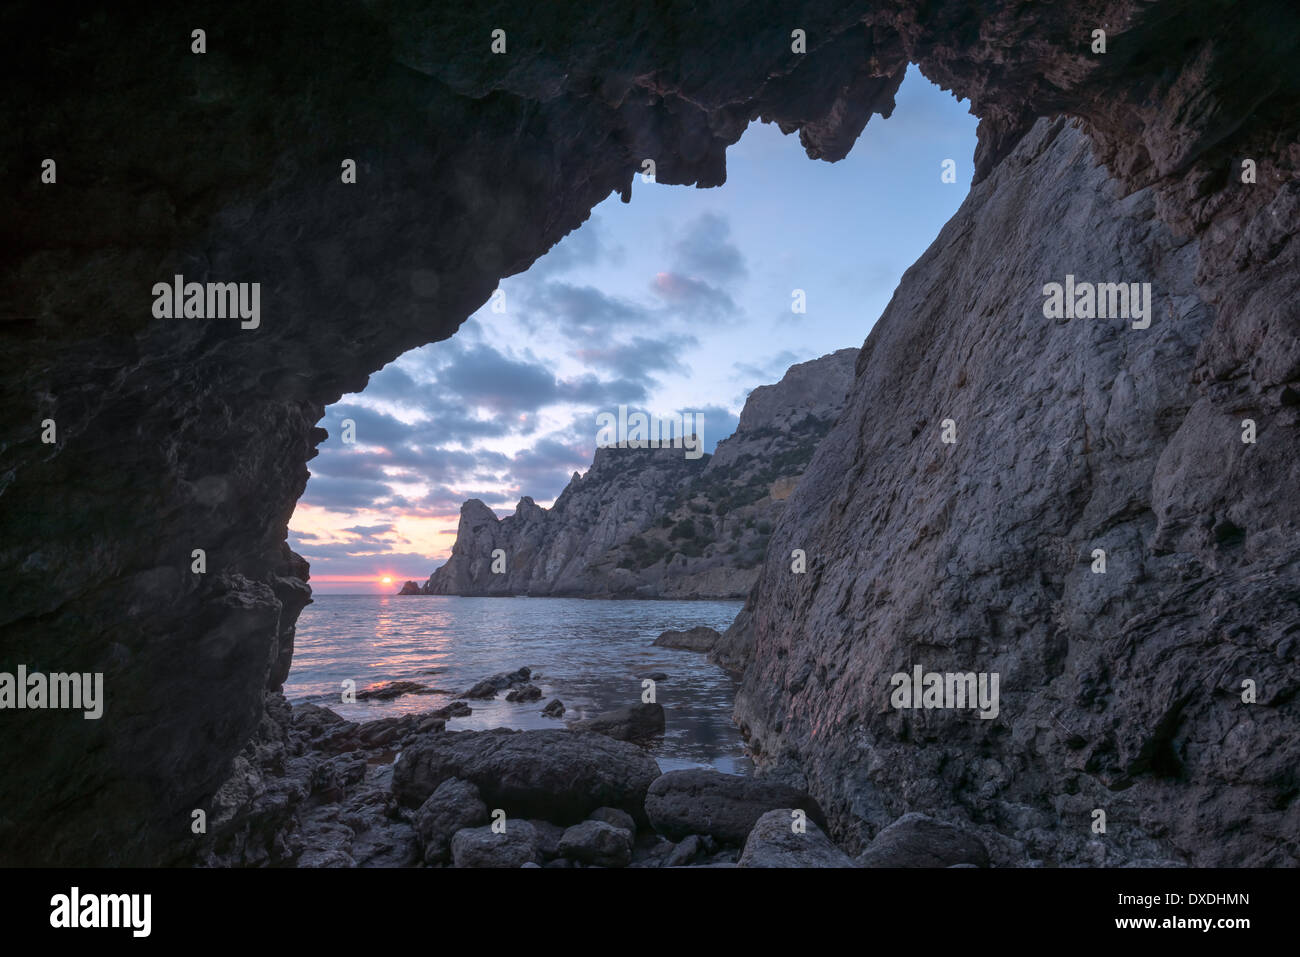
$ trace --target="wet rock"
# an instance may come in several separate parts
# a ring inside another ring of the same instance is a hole
[[[569,723],[569,728],[576,731],[596,732],[621,741],[642,741],[663,733],[665,725],[664,708],[657,703],[641,703],[635,705]]]
[[[655,671],[642,676],[642,678],[652,680],[657,682],[667,680],[669,676],[668,674],[660,671]]]
[[[561,823],[576,823],[601,806],[621,808],[641,820],[646,790],[659,774],[658,764],[639,747],[595,733],[564,730],[513,731],[498,729],[490,731],[442,732],[404,751],[394,768],[393,793],[407,807],[417,807],[447,778],[456,777],[476,783],[489,806],[508,808],[517,816],[541,818]]]
[[[555,718],[562,718],[566,710],[564,704],[560,699],[556,698],[549,702],[542,710],[541,714],[548,717]]]
[[[939,821],[926,815],[913,812],[904,815],[881,831],[856,860],[860,867],[889,867],[938,868],[961,864],[985,867],[989,866],[989,853],[982,840],[970,829]]]
[[[559,842],[559,852],[562,857],[589,865],[605,867],[626,867],[632,862],[633,833],[600,820],[589,820],[567,828]]]
[[[665,647],[704,653],[710,652],[717,644],[722,635],[714,629],[703,626],[698,626],[686,631],[666,630],[653,642],[654,646]]]
[[[855,866],[853,860],[831,842],[817,824],[810,820],[804,820],[802,833],[794,830],[792,809],[775,809],[762,815],[755,824],[748,837],[738,863],[741,868],[850,868]]]
[[[509,692],[506,696],[506,701],[511,702],[526,702],[538,700],[542,697],[542,690],[535,685],[530,683],[524,685]]]
[[[472,714],[472,708],[464,701],[457,700],[430,713],[443,718],[462,717],[468,716]]]
[[[493,825],[463,829],[456,832],[451,841],[451,852],[454,866],[464,868],[518,868],[527,863],[539,863],[533,828],[526,820],[508,820],[504,831],[494,832]]]
[[[474,699],[494,698],[499,691],[528,681],[531,675],[530,668],[524,667],[512,672],[503,672],[482,680],[475,684],[470,690],[465,693],[464,697]]]
[[[744,843],[750,831],[761,816],[773,808],[802,808],[811,820],[825,823],[820,809],[813,799],[797,789],[781,783],[758,778],[729,775],[704,768],[669,772],[659,777],[650,785],[644,807],[654,829],[674,840],[682,840],[691,835],[709,835],[722,842],[739,845]]]
[[[416,812],[412,821],[423,851],[424,861],[429,864],[443,863],[448,859],[452,837],[460,830],[478,826],[488,821],[488,808],[481,798],[478,788],[470,782],[454,778],[443,781]]]
[[[394,681],[368,687],[356,693],[357,701],[370,700],[392,700],[407,694],[418,695],[433,694],[434,690],[417,682],[409,681]]]

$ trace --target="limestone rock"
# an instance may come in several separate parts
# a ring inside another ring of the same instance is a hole
[[[558,850],[561,856],[584,864],[605,867],[626,867],[632,862],[633,836],[630,831],[599,820],[588,820],[567,828],[560,840]]]
[[[656,646],[706,653],[710,652],[717,644],[721,638],[721,634],[714,629],[703,626],[698,626],[686,631],[666,630],[652,643]]]
[[[792,809],[775,809],[762,815],[751,830],[737,864],[740,868],[849,868],[855,866],[853,860],[830,841],[816,823],[805,820],[802,831],[796,832],[792,827]]]
[[[947,867],[961,865],[987,867],[989,862],[988,850],[977,835],[967,829],[914,812],[904,815],[879,833],[865,851],[856,858],[857,864],[862,867]]]
[[[404,751],[394,767],[393,794],[404,806],[417,807],[445,780],[454,777],[475,783],[489,806],[507,808],[514,815],[541,818],[559,823],[576,823],[601,806],[618,807],[643,820],[645,791],[660,772],[655,761],[639,747],[597,733],[560,730],[512,731],[502,729],[478,732],[442,732]]]
[[[646,814],[655,830],[676,841],[692,835],[709,835],[722,842],[741,845],[758,819],[768,811],[777,808],[801,808],[813,822],[823,820],[820,808],[809,796],[785,784],[749,777],[742,777],[704,769],[671,771],[659,777],[650,785],[645,802]]]
[[[624,708],[599,714],[590,718],[569,722],[569,729],[576,731],[596,732],[621,741],[645,741],[664,732],[665,726],[665,714],[662,705],[655,703],[641,703]]]
[[[532,826],[525,820],[508,820],[503,831],[494,831],[492,825],[463,829],[456,832],[451,841],[451,850],[454,866],[461,868],[518,868],[527,863],[539,863],[535,836]]]
[[[425,863],[445,863],[449,853],[452,838],[459,830],[485,824],[488,819],[488,809],[482,800],[477,787],[468,782],[453,777],[442,782],[416,812],[413,823],[423,849]]]

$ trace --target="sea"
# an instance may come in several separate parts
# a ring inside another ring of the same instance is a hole
[[[501,691],[496,700],[469,700],[472,716],[448,719],[447,730],[563,728],[565,722],[641,702],[644,677],[659,671],[667,676],[655,682],[655,700],[665,708],[666,731],[649,746],[662,771],[704,767],[742,776],[753,767],[731,717],[738,683],[703,654],[653,646],[654,639],[667,628],[683,630],[702,625],[725,631],[740,610],[742,602],[605,600],[557,598],[486,598],[317,594],[298,619],[293,663],[284,691],[290,702],[327,706],[348,720],[365,721],[397,714],[432,710],[453,701],[481,679],[527,666],[544,697],[539,701],[510,703]],[[416,681],[433,693],[408,694],[389,701],[342,702],[343,682],[353,680],[357,691],[395,681]],[[542,707],[555,697],[567,708],[563,721],[541,715]]]

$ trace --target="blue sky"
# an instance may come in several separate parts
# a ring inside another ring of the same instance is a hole
[[[976,123],[967,106],[925,80],[913,66],[902,84],[892,118],[873,117],[847,158],[835,164],[807,159],[795,133],[785,137],[773,126],[755,122],[727,155],[727,183],[711,190],[646,183],[637,175],[629,205],[612,193],[583,224],[525,272],[500,282],[504,302],[482,306],[452,339],[410,351],[372,376],[367,389],[328,408],[322,425],[331,434],[310,466],[313,475],[290,525],[290,545],[311,562],[313,589],[324,592],[394,591],[382,578],[423,580],[444,560],[453,544],[461,501],[480,497],[503,518],[524,494],[548,506],[576,471],[585,471],[595,450],[596,414],[624,404],[655,413],[703,412],[706,450],[732,433],[748,390],[779,379],[789,365],[863,342],[904,272],[931,242],[969,191]],[[956,184],[940,181],[945,158],[956,161]],[[341,421],[356,422],[356,444],[343,444]],[[796,288],[806,294],[806,314],[791,311]]]

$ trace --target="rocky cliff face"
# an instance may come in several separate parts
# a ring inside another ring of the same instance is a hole
[[[847,349],[791,367],[779,383],[758,387],[748,396],[736,433],[719,443],[715,455],[689,460],[681,449],[600,448],[586,474],[575,475],[549,511],[524,497],[513,515],[501,520],[477,498],[464,503],[453,553],[420,590],[424,594],[679,598],[740,598],[754,584],[773,524],[816,447],[842,409],[852,379],[857,350]]]
[[[1295,741],[1299,729],[1300,461],[1297,457],[1296,244],[1271,241],[1295,199],[1286,193],[1242,229],[1236,249],[1233,312],[1247,299],[1277,339],[1257,338],[1252,358],[1230,368],[1222,347],[1224,309],[1196,279],[1206,248],[1159,223],[1151,189],[1128,194],[1107,176],[1082,132],[1064,121],[1042,121],[972,194],[901,284],[861,352],[851,404],[820,448],[774,531],[768,561],[721,658],[745,673],[737,712],[764,764],[805,778],[843,840],[864,841],[900,813],[917,809],[979,825],[1001,863],[1102,864],[1171,859],[1202,865],[1300,864]],[[1080,280],[1151,283],[1154,316],[1145,330],[1124,319],[1045,318],[1043,286],[1069,274]],[[928,672],[1000,675],[1000,714],[894,708],[892,675]],[[808,551],[808,573],[795,575],[783,557],[798,547]],[[1091,831],[1098,808],[1109,822],[1104,837]],[[1243,419],[1254,420],[1257,440],[1243,443]]]
[[[627,194],[644,158],[655,158],[660,182],[716,186],[725,180],[725,149],[759,116],[798,134],[812,158],[843,157],[873,113],[888,116],[908,62],[965,98],[982,120],[975,168],[984,179],[1043,114],[1083,117],[1098,157],[1127,191],[1150,186],[1157,218],[1200,243],[1197,295],[1214,307],[1213,327],[1196,348],[1194,403],[1168,445],[1151,487],[1154,555],[1188,563],[1185,592],[1168,594],[1167,630],[1236,641],[1244,609],[1223,582],[1286,581],[1282,545],[1295,487],[1267,440],[1225,461],[1214,424],[1250,414],[1281,438],[1296,397],[1295,246],[1300,15],[1290,0],[1161,4],[1083,0],[1031,5],[1000,0],[825,0],[521,7],[503,0],[466,7],[397,0],[370,3],[155,4],[81,15],[41,2],[8,3],[0,15],[0,56],[11,78],[0,97],[7,146],[0,170],[0,666],[105,673],[105,717],[30,711],[0,715],[0,851],[8,862],[115,864],[165,861],[192,850],[191,810],[207,807],[264,715],[264,691],[282,680],[291,659],[294,620],[308,596],[306,566],[284,548],[287,523],[305,483],[323,408],[405,350],[449,336],[505,276],[526,268],[613,190]],[[228,321],[155,319],[150,288],[178,273],[193,281],[262,283],[262,318],[256,331]],[[1205,786],[1247,795],[1225,860],[1256,858],[1286,806],[1227,770],[1168,791],[1190,828],[1233,798],[1195,803]],[[1218,761],[1246,767],[1262,742],[1225,722],[1222,736],[1187,743],[1189,776]],[[1182,688],[1178,661],[1135,651],[1110,667],[1147,684]],[[917,370],[927,352],[870,348],[867,366]],[[796,726],[831,734],[837,709],[796,702]],[[770,604],[756,609],[758,662],[781,627]],[[1022,358],[1006,382],[1034,380],[1044,367],[1007,334],[1008,351]],[[1247,593],[1285,628],[1287,591]],[[1014,217],[994,245],[1045,225]],[[883,499],[858,504],[880,520],[905,503]],[[898,414],[932,425],[937,399]],[[945,320],[917,348],[956,342]],[[509,54],[489,53],[491,30],[508,29]],[[1109,29],[1108,53],[1089,52],[1095,25]],[[1244,158],[1257,164],[1257,183],[1245,189],[1237,174]],[[1014,579],[1001,606],[1017,615],[1023,602]],[[791,53],[790,31],[806,30],[807,54]],[[1065,229],[1041,234],[1044,249],[1071,239]],[[206,53],[191,53],[193,30],[206,30]],[[356,184],[340,180],[344,159],[357,162]],[[1214,550],[1234,537],[1242,529],[1237,554]],[[937,618],[947,609],[923,604],[915,614]],[[1115,740],[1122,763],[1135,741]]]

